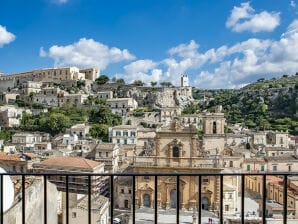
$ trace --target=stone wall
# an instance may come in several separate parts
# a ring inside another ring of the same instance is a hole
[[[25,223],[29,224],[44,223],[44,211],[43,213],[44,206],[43,187],[44,187],[42,179],[36,179],[32,184],[32,185],[26,188],[25,195],[25,209],[26,207],[25,216]],[[47,217],[48,223],[54,224],[58,224],[57,213],[57,205],[58,205],[57,201],[58,193],[55,185],[48,182],[47,185]],[[4,224],[17,224],[22,223],[22,205],[21,192],[15,198],[15,203],[4,215]]]

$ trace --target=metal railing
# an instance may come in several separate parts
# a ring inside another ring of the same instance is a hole
[[[21,176],[21,186],[22,220],[22,224],[25,224],[26,207],[25,206],[25,178],[27,177],[38,176],[42,178],[45,183],[53,176],[62,176],[65,180],[66,206],[66,224],[69,224],[69,194],[71,182],[69,178],[76,176],[80,177],[85,176],[87,179],[88,205],[88,224],[92,223],[91,213],[92,177],[100,176],[101,177],[108,177],[110,181],[109,182],[110,217],[111,223],[113,223],[114,213],[114,181],[116,177],[132,177],[132,196],[133,200],[132,207],[132,224],[136,223],[136,205],[135,201],[136,197],[136,178],[141,177],[154,177],[154,223],[158,224],[158,177],[176,177],[176,223],[180,223],[180,199],[179,195],[180,189],[180,181],[181,177],[198,177],[198,203],[197,216],[198,218],[197,223],[202,224],[202,190],[203,186],[202,179],[204,177],[218,177],[220,181],[219,184],[219,223],[224,223],[223,198],[223,191],[224,177],[228,176],[229,177],[235,176],[241,177],[240,185],[241,187],[241,196],[240,223],[245,223],[245,208],[244,203],[245,197],[245,177],[250,176],[258,176],[262,178],[262,202],[261,215],[262,223],[266,224],[266,188],[267,184],[266,180],[267,176],[278,176],[283,178],[283,223],[287,224],[288,198],[288,176],[298,176],[298,173],[287,173],[275,172],[273,173],[162,173],[158,174],[154,173],[130,173],[112,174],[104,173],[96,174],[92,173],[88,174],[76,174],[72,173],[68,174],[46,173],[43,174],[39,173],[10,173],[0,174],[1,187],[0,194],[1,211],[0,212],[0,223],[4,224],[3,217],[4,213],[3,208],[4,203],[3,198],[3,182],[4,176]],[[44,218],[44,224],[49,223],[47,219],[47,184],[44,184],[43,188],[44,206],[43,204]]]

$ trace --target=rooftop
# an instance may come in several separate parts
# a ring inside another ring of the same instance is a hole
[[[50,158],[40,163],[41,165],[56,166],[74,167],[87,168],[94,168],[100,165],[101,163],[91,160],[79,157],[52,157],[54,158]]]

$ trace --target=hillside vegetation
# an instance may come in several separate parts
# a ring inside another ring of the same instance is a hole
[[[261,79],[238,90],[194,90],[194,97],[200,101],[199,105],[196,105],[200,111],[207,109],[212,110],[217,105],[222,105],[228,123],[232,124],[237,123],[241,123],[249,128],[253,128],[262,130],[267,129],[284,131],[288,130],[292,134],[298,135],[298,72],[295,76],[289,76],[285,75],[279,78],[274,78],[269,80]]]

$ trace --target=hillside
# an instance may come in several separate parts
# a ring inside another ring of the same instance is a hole
[[[298,74],[291,76],[284,76],[279,78],[275,78],[268,80],[260,79],[256,82],[248,85],[238,90],[194,90],[194,97],[199,100],[199,107],[201,111],[205,109],[211,109],[218,105],[222,105],[228,124],[241,123],[250,128],[263,129],[283,130],[284,131],[288,130],[292,134],[298,135]]]

